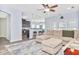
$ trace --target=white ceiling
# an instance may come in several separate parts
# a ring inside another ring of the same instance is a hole
[[[48,17],[56,14],[60,14],[69,12],[76,11],[79,9],[79,5],[77,4],[58,4],[58,6],[59,7],[55,8],[56,12],[48,12],[45,14],[44,15],[43,10],[37,10],[42,8],[44,7],[40,4],[10,4],[12,5],[6,4],[8,5],[4,5],[8,7],[8,8],[12,8],[17,9],[21,11],[22,11],[24,17],[27,18],[35,18],[36,19]],[[74,6],[74,8],[69,10],[69,8],[72,6]]]

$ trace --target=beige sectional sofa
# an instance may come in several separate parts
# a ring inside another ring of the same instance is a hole
[[[37,42],[41,43],[44,39],[45,40],[52,38],[61,38],[62,32],[61,30],[49,30],[49,31],[40,36],[37,36],[36,38],[36,42]]]
[[[75,39],[79,40],[79,30],[74,30],[74,38],[68,37],[63,37],[62,34],[62,30],[49,30],[49,31],[45,33],[42,35],[36,37],[36,41],[39,42],[43,42],[41,41],[46,40],[51,38],[55,38],[62,39],[62,40],[67,42],[68,41]]]
[[[62,34],[62,30],[50,30],[46,33],[43,34],[45,35],[37,36],[36,42],[39,42],[43,45],[42,50],[43,51],[49,54],[55,54],[65,45],[72,40],[77,39],[79,39],[78,37],[79,37],[78,33],[79,35],[79,31],[78,30],[74,30],[74,38],[68,37],[63,37]]]

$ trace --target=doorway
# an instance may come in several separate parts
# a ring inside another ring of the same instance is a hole
[[[0,10],[0,45],[2,45],[9,44],[10,40],[10,26],[9,23],[10,25],[9,20],[9,14],[8,14],[5,12]]]

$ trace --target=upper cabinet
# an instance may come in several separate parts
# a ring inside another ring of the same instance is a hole
[[[22,19],[22,27],[26,27],[30,28],[30,21],[28,21],[24,19]]]

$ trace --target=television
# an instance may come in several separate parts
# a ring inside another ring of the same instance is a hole
[[[74,38],[74,30],[63,30],[62,32],[62,36],[65,37],[70,37]]]

